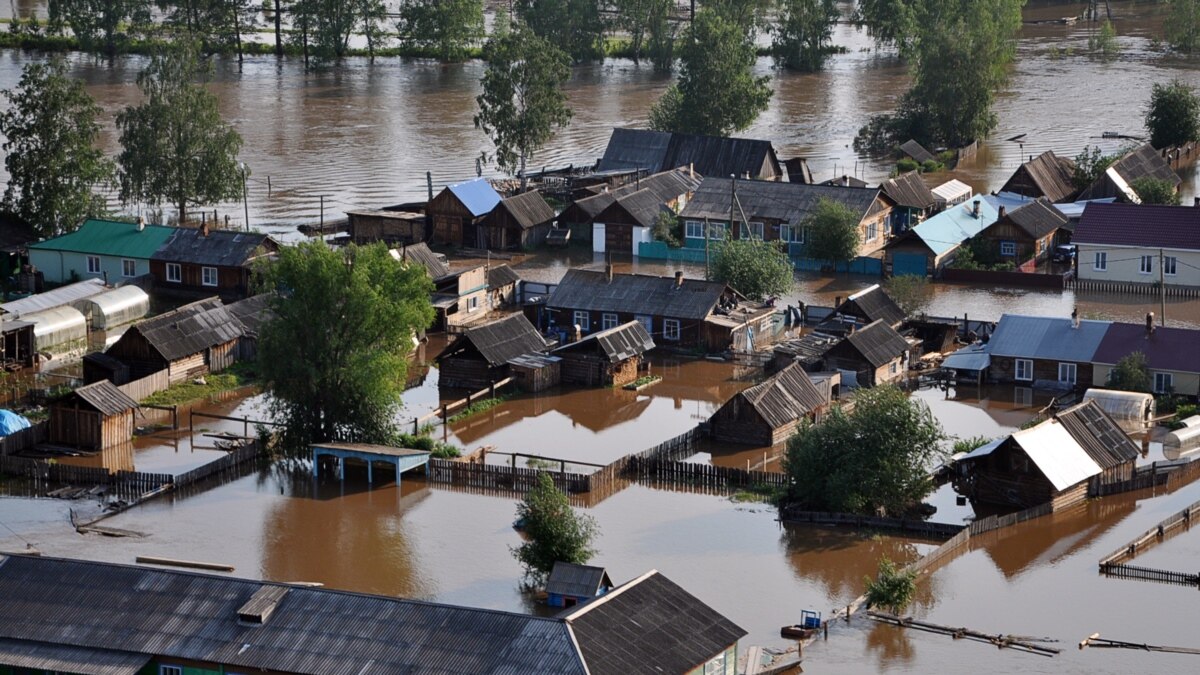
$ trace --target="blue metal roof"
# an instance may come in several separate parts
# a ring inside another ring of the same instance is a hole
[[[947,356],[942,363],[943,368],[958,370],[980,371],[988,368],[990,364],[990,355],[989,344],[974,344],[965,347]]]
[[[1076,362],[1090,362],[1111,325],[1110,321],[1081,320],[1078,328],[1073,328],[1071,319],[1004,314],[1001,318],[989,341],[989,350],[992,356],[1000,356]]]
[[[472,214],[477,217],[490,213],[501,200],[501,197],[486,179],[477,178],[472,180],[448,186],[448,188]]]
[[[998,212],[987,199],[980,199],[980,217],[973,216],[974,201],[969,201],[946,210],[924,221],[913,228],[913,232],[937,255],[942,255],[980,232],[998,219]]]

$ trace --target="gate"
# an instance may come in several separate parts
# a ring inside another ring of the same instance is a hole
[[[925,255],[917,253],[900,253],[898,252],[893,254],[893,267],[892,272],[893,276],[912,275],[925,277],[927,273],[927,259]]]

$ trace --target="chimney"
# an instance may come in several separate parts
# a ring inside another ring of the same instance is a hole
[[[684,278],[684,273],[681,271],[676,271],[675,274],[675,285],[674,283],[675,288],[681,288],[683,284]]]
[[[998,209],[998,219],[1004,219],[1006,216],[1006,207],[1001,205]]]
[[[1154,313],[1149,311],[1146,315],[1145,319],[1147,336],[1152,335],[1155,329],[1154,322]]]
[[[1073,309],[1071,314],[1072,326],[1073,328],[1078,329],[1080,325],[1080,321],[1077,307]]]
[[[835,306],[834,304],[835,309],[841,305],[842,301],[841,296],[835,296]]]
[[[695,176],[694,167],[694,163],[689,163],[688,167],[689,177],[694,180]]]
[[[848,175],[843,175],[842,179],[842,183],[843,187],[849,187],[850,183],[850,181]]]
[[[1194,207],[1200,207],[1200,196],[1196,196],[1198,197],[1194,197]]]
[[[980,216],[980,200],[974,200],[973,205],[972,214],[975,219],[978,219]]]
[[[139,216],[137,219],[137,231],[140,232],[145,229],[145,221],[144,217]]]
[[[610,263],[606,265],[606,279],[609,284],[613,281],[614,273],[614,266]]]

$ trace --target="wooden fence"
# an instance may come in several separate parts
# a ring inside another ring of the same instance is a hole
[[[0,473],[11,475],[32,480],[41,492],[54,485],[99,486],[110,496],[122,501],[131,502],[139,500],[148,494],[171,485],[173,480],[172,475],[129,471],[119,471],[112,473],[103,468],[83,467],[25,458],[9,457],[0,457]]]
[[[588,476],[569,472],[559,472],[503,465],[491,465],[430,458],[428,479],[432,483],[441,483],[475,488],[499,494],[522,496],[537,484],[539,475],[549,475],[557,488],[568,494],[586,493],[589,487]]]
[[[669,484],[684,484],[704,486],[719,491],[758,487],[784,488],[789,485],[788,475],[782,473],[759,471],[747,471],[742,469],[695,463],[649,459],[638,456],[631,456],[626,469],[626,474],[639,480]]]
[[[969,525],[970,535],[975,536],[996,530],[1002,529],[1049,514],[1053,512],[1053,505],[1049,502],[1021,511],[997,517],[993,515],[973,522]]]
[[[962,525],[901,518],[893,518],[842,513],[804,511],[787,509],[780,514],[781,520],[796,523],[807,523],[827,525],[839,525],[877,529],[897,530],[931,538],[947,539],[960,535],[967,527]]]
[[[1189,586],[1200,586],[1200,574],[1183,573],[1174,571],[1140,567],[1129,565],[1102,566],[1100,572],[1106,576],[1117,578],[1140,580]]]
[[[1200,459],[1182,464],[1163,464],[1157,462],[1137,468],[1130,480],[1104,484],[1099,484],[1097,480],[1089,484],[1089,497],[1100,497],[1151,488],[1164,487],[1168,493],[1190,483],[1200,477]]]
[[[117,386],[120,390],[136,401],[141,401],[158,392],[168,389],[170,385],[168,371],[164,369],[139,379]]]
[[[1168,297],[1179,298],[1191,298],[1200,297],[1200,288],[1191,286],[1165,285],[1165,291],[1156,283],[1106,281],[1100,280],[1087,280],[1073,279],[1066,282],[1065,288],[1080,291],[1089,291],[1109,293],[1152,295],[1158,296],[1164,294]]]
[[[680,435],[634,455],[639,458],[650,459],[667,462],[679,462],[697,453],[698,449],[698,443],[702,435],[700,427],[695,427]]]
[[[218,475],[233,472],[242,465],[251,462],[255,462],[263,453],[263,446],[259,441],[255,440],[228,453],[224,456],[194,469],[174,477],[172,482],[176,489],[185,488],[195,483]]]
[[[49,423],[47,419],[33,424],[29,427],[12,433],[0,438],[0,456],[10,455],[43,442],[48,438]]]

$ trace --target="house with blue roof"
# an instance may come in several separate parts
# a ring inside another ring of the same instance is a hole
[[[1069,389],[1091,386],[1093,381],[1093,359],[1111,325],[1109,321],[1083,320],[1076,318],[1041,317],[1005,314],[1001,318],[987,343],[988,372],[990,380],[1026,386]]]
[[[903,275],[936,276],[940,270],[953,261],[961,245],[997,221],[999,210],[986,198],[981,198],[953,206],[925,220],[888,243],[884,252],[885,272],[895,276]]]
[[[448,186],[427,203],[426,214],[432,225],[432,242],[437,244],[486,249],[489,244],[487,219],[503,199],[485,178],[477,178]]]

